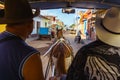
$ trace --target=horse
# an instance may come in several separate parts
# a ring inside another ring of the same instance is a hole
[[[50,69],[51,66],[52,72],[52,77],[55,76],[56,77],[60,77],[64,74],[66,74],[69,67],[73,59],[73,50],[71,46],[70,45],[69,41],[65,39],[65,37],[63,35],[62,30],[58,30],[57,34],[57,38],[54,42],[49,51],[50,52],[49,57],[49,61],[47,62],[49,62],[47,67],[45,77],[47,77],[48,69]]]
[[[57,39],[64,38],[63,34],[63,30],[61,29],[57,29]]]
[[[56,45],[52,48],[51,52],[51,56],[52,56],[54,60],[57,59],[56,68],[57,75],[60,76],[62,74],[66,74],[67,72],[68,66],[66,64],[66,57],[67,59],[72,57],[73,56],[72,53],[73,55],[72,48],[69,44],[65,42],[65,40],[61,38]],[[71,59],[70,63],[72,61]]]

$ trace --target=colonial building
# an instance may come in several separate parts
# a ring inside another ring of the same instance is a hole
[[[34,22],[34,28],[32,34],[33,35],[34,34],[38,34],[40,26],[41,27],[49,27],[50,26],[49,22],[50,18],[49,20],[47,17],[40,15],[38,16],[33,18]]]

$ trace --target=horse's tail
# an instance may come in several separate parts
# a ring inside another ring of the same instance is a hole
[[[57,69],[59,73],[57,74],[66,74],[67,73],[65,65],[65,55],[62,51],[59,55],[59,56],[57,60]]]

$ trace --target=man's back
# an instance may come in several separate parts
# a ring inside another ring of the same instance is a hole
[[[120,80],[120,58],[119,51],[120,53],[120,48],[111,46],[104,43],[98,40],[90,44],[85,46],[79,50],[68,72],[67,79],[68,80]]]
[[[67,77],[67,80],[120,80],[120,16],[120,7],[112,7],[106,11],[105,15],[101,17],[97,15],[95,23],[96,33],[97,39],[99,39],[81,48],[78,52],[75,58],[72,63],[71,67],[69,69]]]
[[[27,58],[34,53],[38,53],[38,51],[27,45],[21,38],[14,35],[8,32],[4,32],[0,34],[0,80],[22,80],[22,71],[23,65]]]

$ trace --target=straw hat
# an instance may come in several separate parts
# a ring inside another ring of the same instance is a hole
[[[97,17],[96,20],[95,24],[96,28],[96,32],[97,36],[99,39],[107,44],[118,47],[120,47],[120,8],[115,7],[111,7],[113,8],[108,9],[105,16],[104,17],[104,18]]]
[[[5,13],[3,18],[0,18],[0,24],[16,23],[19,23],[28,21],[32,20],[33,16],[32,10],[27,0],[5,0]]]

